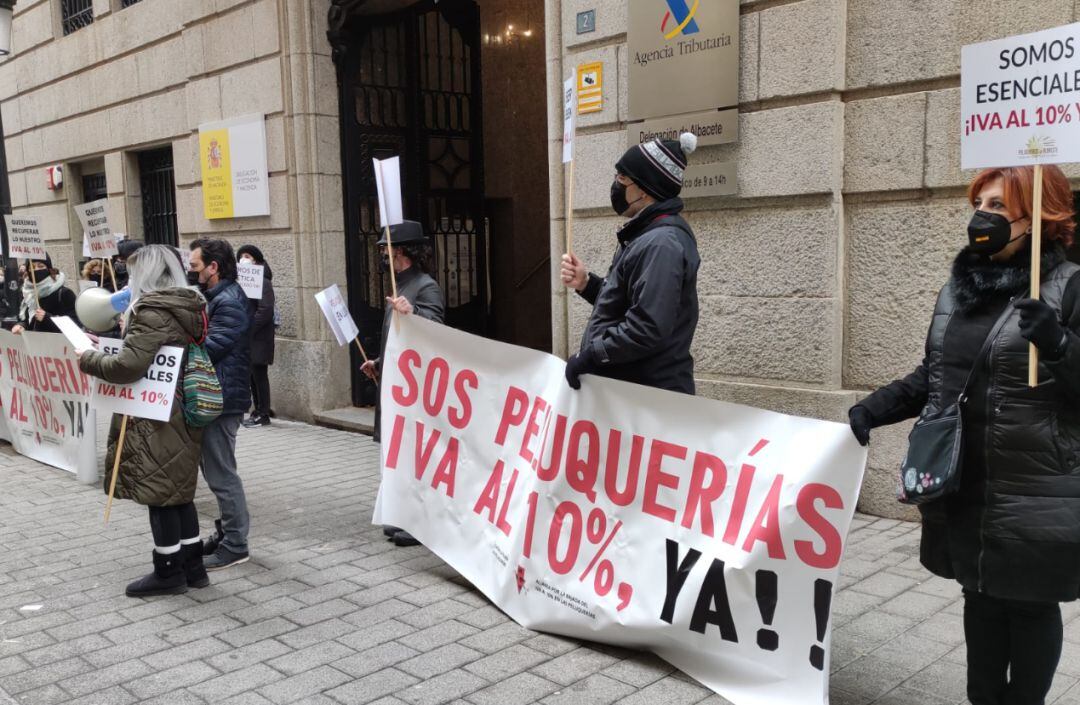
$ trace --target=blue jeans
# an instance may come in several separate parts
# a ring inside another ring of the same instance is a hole
[[[204,429],[202,449],[202,471],[206,482],[217,498],[224,534],[221,545],[235,553],[248,553],[247,538],[250,526],[250,519],[243,485],[238,473],[235,453],[237,433],[244,414],[223,414]]]

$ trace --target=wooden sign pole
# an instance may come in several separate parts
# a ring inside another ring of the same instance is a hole
[[[393,298],[397,298],[396,276],[394,266],[393,258],[394,258],[389,224],[388,226],[384,226],[384,232],[387,244],[387,252],[389,260],[389,268],[391,277]]]
[[[361,354],[362,358],[365,363],[369,362],[369,358],[366,354],[366,352],[361,343],[358,334],[354,339],[354,341]],[[379,383],[378,379],[373,377],[372,380],[378,388]]]
[[[369,359],[360,341],[359,336],[357,336],[354,340],[360,352],[365,363],[369,361]]]
[[[107,263],[112,283],[114,293],[117,292],[117,285],[114,268],[112,264],[111,259],[107,260],[103,258],[102,261],[103,264]]]
[[[1032,221],[1031,264],[1031,279],[1030,298],[1039,300],[1041,288],[1041,255],[1042,221],[1043,179],[1043,166],[1037,163],[1034,167],[1034,177]],[[1033,343],[1029,347],[1029,387],[1038,387],[1038,351]]]
[[[33,260],[27,260],[29,271],[33,286],[36,308],[37,309],[41,309],[37,288],[36,273]],[[32,318],[34,314],[30,314],[30,318]]]
[[[128,421],[129,416],[125,415],[122,418],[121,427],[116,448],[115,455],[104,518],[105,525],[107,525],[111,514],[111,508],[115,490],[120,462],[125,440]]]
[[[566,199],[566,253],[573,255],[573,204],[574,182],[574,161],[572,158],[568,163],[568,176],[567,180],[568,184]]]

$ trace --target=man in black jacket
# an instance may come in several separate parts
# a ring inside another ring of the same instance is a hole
[[[561,281],[595,306],[577,352],[567,361],[566,378],[572,388],[580,389],[580,375],[593,374],[688,394],[695,393],[691,345],[698,319],[697,275],[700,260],[692,228],[679,214],[684,210],[680,195],[688,155],[696,148],[696,136],[685,132],[678,142],[655,140],[630,148],[616,164],[616,176],[611,188],[611,204],[616,213],[630,219],[617,231],[619,245],[606,278],[588,272],[584,264],[572,253],[562,256]]]
[[[189,278],[197,283],[207,299],[208,331],[205,344],[222,386],[224,407],[221,415],[203,430],[202,471],[208,485],[217,498],[221,515],[221,533],[205,545],[204,552],[213,554],[204,563],[208,571],[218,570],[247,561],[249,557],[247,539],[250,522],[243,485],[238,474],[235,450],[237,433],[244,414],[250,406],[250,321],[247,310],[247,298],[237,281],[236,259],[231,245],[223,240],[199,239],[191,244]]]

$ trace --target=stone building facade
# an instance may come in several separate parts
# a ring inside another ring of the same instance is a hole
[[[691,162],[736,161],[739,195],[689,201],[702,255],[701,320],[695,344],[700,395],[840,421],[859,395],[917,365],[933,299],[963,238],[968,209],[962,195],[971,174],[959,170],[959,65],[961,45],[1080,20],[1080,0],[910,0],[741,0],[739,141],[698,150]],[[343,121],[356,107],[343,101],[341,58],[349,42],[330,25],[360,27],[415,4],[409,0],[89,0],[93,23],[65,34],[61,0],[18,0],[11,56],[0,65],[0,101],[14,210],[43,216],[52,253],[59,267],[73,276],[82,236],[72,205],[85,201],[84,177],[103,174],[114,227],[138,238],[144,230],[141,153],[169,149],[175,182],[175,218],[181,244],[207,234],[261,247],[272,265],[282,319],[272,380],[277,412],[309,420],[314,412],[352,404],[350,353],[335,344],[312,295],[331,283],[356,284],[356,250],[350,250],[350,148],[342,150]],[[561,82],[576,65],[598,61],[604,64],[603,110],[579,118],[574,205],[576,251],[592,268],[604,271],[614,249],[615,218],[607,201],[614,163],[626,146],[628,94],[627,3],[655,0],[485,0],[479,4],[481,80],[472,90],[483,92],[483,161],[489,233],[487,275],[488,335],[566,354],[576,348],[589,308],[557,281],[557,262],[564,245],[564,171],[561,161]],[[266,116],[272,213],[266,217],[210,221],[203,217],[197,133],[199,124],[254,113]],[[893,478],[907,428],[876,431],[863,507],[894,515]],[[65,188],[48,190],[45,169],[64,165]],[[595,9],[595,32],[576,33],[577,13]],[[422,1],[430,12],[454,12],[465,0]]]
[[[739,143],[701,148],[690,162],[737,161],[739,196],[689,201],[689,220],[695,227],[702,256],[699,284],[702,314],[694,347],[699,395],[842,422],[859,395],[910,371],[919,363],[936,293],[946,280],[952,258],[965,243],[969,209],[963,195],[973,173],[960,171],[960,47],[966,44],[1068,24],[1080,18],[1080,3],[1070,0],[995,0],[973,3],[962,0],[741,0]],[[616,219],[607,201],[614,163],[627,145],[627,0],[547,0],[547,23],[552,54],[549,72],[553,257],[563,247],[560,80],[577,65],[602,60],[607,73],[603,112],[580,117],[574,200],[576,249],[584,261],[603,272],[614,250]],[[886,516],[906,513],[895,501],[896,474],[910,424],[874,432],[861,507]],[[552,281],[555,351],[575,350],[589,310],[587,304]],[[596,32],[577,34],[576,15],[594,9]]]
[[[203,235],[226,238],[236,246],[250,242],[260,247],[271,264],[282,322],[272,377],[277,413],[310,419],[311,410],[348,404],[348,386],[312,381],[311,369],[348,380],[348,360],[332,341],[312,297],[324,282],[344,280],[344,266],[336,82],[325,32],[328,2],[273,0],[92,0],[90,24],[66,29],[60,0],[23,0],[15,6],[12,55],[0,66],[0,97],[14,212],[41,215],[48,247],[58,268],[74,279],[83,235],[72,206],[84,201],[83,176],[103,174],[112,228],[133,237],[144,237],[140,153],[164,148],[171,160],[175,187],[175,219],[181,245]],[[209,221],[203,215],[198,134],[199,124],[254,113],[265,114],[271,214],[264,217]],[[63,165],[66,184],[56,191],[47,189],[46,167]]]

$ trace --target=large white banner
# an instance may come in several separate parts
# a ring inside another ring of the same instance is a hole
[[[567,387],[563,361],[550,355],[469,335],[411,316],[401,316],[388,341],[381,387],[383,475],[373,521],[406,528],[523,626],[574,637],[651,650],[738,705],[819,704],[827,702],[831,605],[840,561],[867,458],[845,425],[789,416],[586,375],[578,393]]]
[[[961,148],[963,169],[1080,162],[1080,22],[1048,30],[965,46],[962,50],[961,88],[962,128]]]
[[[17,452],[44,463],[72,472],[77,472],[81,453],[80,447],[85,437],[92,450],[96,430],[90,419],[91,378],[80,370],[71,344],[61,334],[24,332],[21,336],[0,330],[0,406],[9,439]]]

